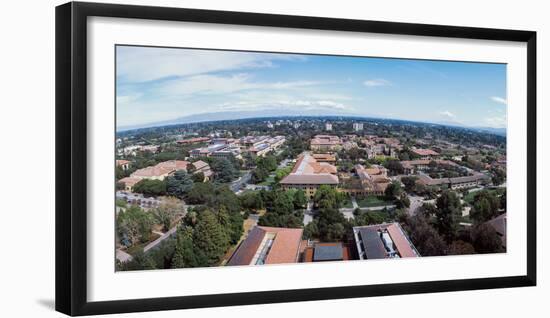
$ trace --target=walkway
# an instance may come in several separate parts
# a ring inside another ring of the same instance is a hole
[[[175,234],[177,230],[178,226],[174,226],[174,227],[165,233],[157,239],[154,241],[150,243],[143,248],[144,253],[145,253],[154,248],[158,246],[161,242]]]

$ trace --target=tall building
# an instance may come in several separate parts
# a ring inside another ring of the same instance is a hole
[[[325,130],[328,131],[332,131],[332,124],[328,122],[325,124]]]
[[[354,131],[359,131],[363,130],[363,123],[354,123],[353,126]]]

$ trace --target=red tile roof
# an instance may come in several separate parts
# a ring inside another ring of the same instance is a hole
[[[420,156],[437,156],[440,154],[430,149],[412,149],[411,151],[416,154]]]
[[[274,234],[273,243],[266,256],[265,260],[265,264],[293,263],[297,262],[301,244],[302,229],[286,228],[269,227],[255,226],[249,233],[247,237],[239,246],[227,264],[228,266],[243,265],[255,265],[251,263],[261,247],[263,240],[268,233]]]

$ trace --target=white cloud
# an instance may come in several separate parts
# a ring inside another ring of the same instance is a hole
[[[117,106],[123,106],[131,103],[139,99],[142,95],[143,94],[137,93],[136,94],[122,95],[117,96],[116,98]]]
[[[254,82],[249,74],[236,74],[228,76],[209,75],[205,74],[192,76],[163,83],[160,87],[156,89],[156,92],[163,95],[176,96],[199,94],[203,95],[208,94],[225,94],[248,90],[290,90],[302,87],[313,86],[321,84],[320,82],[303,80],[299,81],[279,82]]]
[[[502,104],[507,105],[507,100],[504,98],[496,96],[493,96],[489,98],[491,99],[491,100],[498,103]]]
[[[225,112],[229,110],[236,111],[271,109],[271,110],[275,108],[279,109],[308,110],[336,110],[341,111],[350,109],[346,105],[337,102],[325,100],[317,100],[283,99],[273,100],[265,99],[261,101],[250,101],[228,102],[222,104],[218,107]]]
[[[281,60],[293,60],[300,61],[308,59],[299,55],[260,53],[237,52],[209,50],[201,50],[170,48],[130,47],[122,46],[117,48],[117,74],[127,82],[144,82],[172,76],[188,76],[230,70],[275,67],[274,61]]]
[[[496,116],[492,117],[489,117],[485,119],[485,124],[490,127],[495,128],[502,128],[507,126],[507,117],[505,116]]]
[[[456,117],[457,116],[449,111],[442,111],[438,113],[441,115],[449,119],[455,119]]]
[[[388,80],[382,79],[370,79],[372,80],[367,80],[363,82],[364,85],[368,87],[387,86],[391,84]]]

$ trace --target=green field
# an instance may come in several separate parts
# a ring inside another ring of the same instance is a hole
[[[393,204],[393,201],[389,201],[384,198],[385,197],[379,196],[367,196],[367,197],[359,199],[359,198],[356,200],[358,205],[361,207],[372,207],[389,205]]]
[[[464,195],[463,200],[470,205],[473,205],[475,195],[481,191],[474,191],[472,192],[467,193],[469,194]],[[488,191],[496,195],[497,196],[499,196],[506,190],[502,189],[488,189],[485,191]]]
[[[353,208],[353,205],[351,199],[347,198],[341,203],[341,207],[346,208]]]

